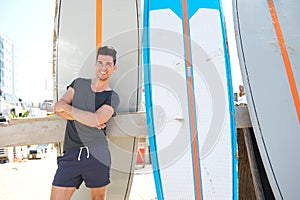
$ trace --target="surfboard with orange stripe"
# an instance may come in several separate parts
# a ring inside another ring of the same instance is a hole
[[[57,90],[55,93],[59,99],[66,90],[66,88],[76,77],[91,78],[95,77],[95,71],[96,49],[102,45],[110,45],[117,49],[117,69],[110,80],[110,87],[117,91],[120,97],[120,103],[119,112],[128,113],[140,111],[141,103],[141,94],[139,88],[141,88],[141,69],[140,64],[141,46],[140,27],[141,21],[138,14],[140,11],[140,1],[134,0],[106,0],[90,0],[86,1],[78,0],[57,0],[56,11],[56,19],[54,45],[55,45],[55,69]],[[109,137],[109,145],[112,157],[111,176],[111,183],[108,188],[107,199],[129,199],[136,159],[137,145],[138,140],[123,129],[126,134],[121,137]],[[90,195],[84,183],[71,199],[89,199]]]
[[[145,95],[150,151],[158,199],[237,199],[237,162],[235,157],[236,147],[233,100],[229,57],[226,42],[226,35],[222,10],[219,1],[167,0],[149,0],[144,2],[143,56],[144,68]]]
[[[234,0],[234,11],[235,27],[237,34],[237,44],[243,79],[245,85],[246,93],[250,115],[259,149],[262,159],[271,187],[276,199],[297,199],[300,195],[300,191],[297,186],[300,178],[299,167],[300,169],[300,159],[298,153],[300,150],[298,143],[300,139],[300,102],[299,98],[300,78],[300,55],[299,51],[300,45],[300,27],[298,24],[300,4],[297,0],[284,1],[272,0],[263,0],[265,1],[254,0],[248,1]]]

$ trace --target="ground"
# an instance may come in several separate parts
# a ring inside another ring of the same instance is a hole
[[[0,164],[0,199],[11,200],[44,200],[42,199],[48,200],[50,196],[51,183],[56,169],[56,152],[52,152],[47,158],[34,160],[27,160],[22,162],[8,163],[4,164]],[[150,165],[146,165],[145,167],[140,167],[136,169],[134,177],[133,182],[132,188],[129,200],[155,200],[156,198],[154,182],[153,176]]]

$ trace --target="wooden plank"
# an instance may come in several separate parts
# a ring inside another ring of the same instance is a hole
[[[0,147],[9,146],[28,145],[33,144],[50,143],[54,143],[63,141],[65,127],[66,121],[62,118],[55,116],[50,117],[34,118],[21,118],[13,119],[7,124],[1,124],[0,129]],[[147,134],[147,129],[146,116],[145,112],[139,112],[133,113],[119,114],[108,123],[108,136],[110,137],[119,136],[117,137],[128,136],[141,136],[145,137]],[[235,106],[235,112],[236,128],[247,128],[252,126],[248,111],[247,106]]]
[[[59,117],[47,117],[43,118],[32,118],[20,119],[13,120],[7,124],[0,127],[0,147],[13,146],[20,146],[33,144],[54,143],[58,142],[63,141],[64,137],[64,132],[66,121]]]
[[[147,136],[148,132],[147,130],[146,113],[144,112],[138,112],[134,113],[120,114],[110,120],[107,125],[108,126],[107,131],[107,133],[108,137],[112,137],[116,136],[120,137],[121,136],[132,136],[136,137],[141,136]]]
[[[252,127],[252,125],[249,113],[248,108],[247,106],[235,106],[235,114],[236,128],[248,128]]]
[[[55,142],[59,142],[63,141],[64,132],[66,120],[56,116],[52,117],[32,118],[21,118],[13,119],[7,124],[2,124],[0,128],[0,146],[9,146],[24,145],[44,143]],[[138,112],[136,113],[124,114],[120,114],[109,122],[108,129],[108,134],[110,137],[115,136],[147,136],[147,129],[146,116],[145,112]],[[235,106],[235,112],[236,128],[247,128],[252,126],[248,111],[247,106]]]
[[[53,143],[62,142],[64,138],[64,133],[65,129],[66,121],[60,117],[54,116],[55,117],[32,118],[15,119],[11,120],[8,124],[2,124],[0,128],[0,147],[15,146],[28,145],[32,144]],[[108,137],[128,137],[147,136],[147,131],[146,116],[144,112],[139,112],[133,113],[120,114],[110,120],[108,124],[107,133]]]
[[[238,159],[239,183],[238,187],[239,189],[239,199],[256,199],[254,186],[253,185],[253,181],[251,173],[249,161],[243,132],[243,129],[237,129],[237,133],[238,151]]]
[[[259,170],[257,165],[256,160],[254,153],[253,144],[250,133],[251,134],[249,129],[243,129],[243,133],[245,145],[247,150],[248,157],[250,169],[252,176],[253,183],[256,199],[263,200],[265,199],[261,180]]]

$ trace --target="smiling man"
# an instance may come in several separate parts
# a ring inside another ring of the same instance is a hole
[[[64,155],[57,158],[58,167],[52,185],[51,196],[51,200],[65,200],[70,199],[77,187],[77,190],[83,181],[90,190],[91,199],[106,199],[106,194],[107,186],[110,182],[110,174],[111,158],[106,137],[106,123],[111,117],[116,115],[116,111],[119,105],[120,100],[118,94],[109,87],[109,79],[116,69],[116,58],[117,52],[113,47],[105,46],[99,48],[97,52],[95,77],[91,79],[76,78],[67,88],[67,91],[58,102],[54,105],[54,112],[58,115],[68,120],[66,127],[64,143]]]

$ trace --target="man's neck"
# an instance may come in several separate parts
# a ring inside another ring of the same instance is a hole
[[[101,91],[105,90],[110,89],[108,82],[108,80],[101,80],[97,78],[95,78],[94,80],[93,78],[92,85],[93,90],[97,91]]]

